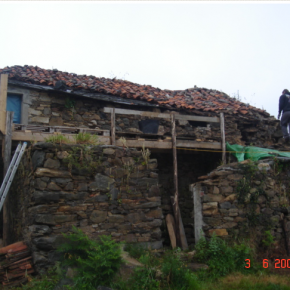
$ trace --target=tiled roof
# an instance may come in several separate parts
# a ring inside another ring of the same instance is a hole
[[[32,84],[44,85],[54,87],[57,81],[62,81],[72,92],[80,90],[85,91],[112,95],[128,99],[135,99],[157,104],[162,107],[178,110],[193,111],[198,111],[212,113],[224,112],[232,114],[251,115],[254,113],[262,113],[265,117],[270,115],[265,111],[246,104],[228,96],[224,93],[219,91],[202,88],[194,88],[183,90],[163,90],[147,85],[141,85],[124,80],[103,78],[99,78],[94,76],[80,75],[59,71],[57,69],[49,70],[26,65],[24,66],[17,66],[7,67],[0,69],[0,73],[8,73],[10,79]]]

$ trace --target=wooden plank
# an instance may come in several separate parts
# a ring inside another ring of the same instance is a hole
[[[6,132],[6,115],[7,97],[8,78],[8,74],[1,74],[0,83],[0,130],[5,136]]]
[[[177,248],[176,247],[176,238],[175,231],[176,231],[174,218],[173,217],[171,214],[167,214],[166,219],[166,221],[168,232],[169,235],[172,248],[173,249]]]
[[[55,134],[53,133],[39,133],[18,131],[14,131],[13,133],[12,131],[12,140],[15,141],[21,141],[34,142],[38,142],[45,141],[45,139],[51,136],[55,136]],[[110,136],[98,136],[98,140],[101,144],[106,145],[110,145]],[[75,134],[62,134],[66,137],[70,140],[70,141],[75,142],[75,137],[74,139]]]
[[[2,141],[2,148],[3,168],[3,178],[4,178],[8,169],[11,159],[12,134],[12,129],[14,112],[7,112],[6,115],[6,135],[5,135],[3,140]],[[10,244],[11,235],[10,234],[10,227],[11,229],[10,220],[10,216],[9,197],[9,193],[8,191],[3,207],[3,245],[5,246]]]
[[[188,245],[186,237],[184,228],[180,212],[180,209],[179,212],[179,234],[180,238],[181,248],[184,250],[188,249]],[[173,205],[174,201],[174,197],[172,195],[171,197],[171,201],[173,209],[173,211],[174,211],[174,207]],[[175,216],[177,213],[173,212]]]
[[[115,145],[116,142],[115,137],[115,108],[113,108],[111,112],[111,144],[114,145]]]
[[[225,133],[225,129],[224,114],[222,113],[220,113],[220,123],[221,137],[222,143],[221,141],[222,149],[222,163],[225,164],[226,164],[226,148]]]
[[[175,125],[176,127],[175,119],[175,115],[173,112],[171,115],[171,121],[172,141],[173,161],[173,171],[174,191],[174,200],[173,205],[175,217],[176,233],[177,245],[181,247],[180,230],[179,212],[178,193],[178,181],[177,162],[176,142],[176,130]]]
[[[144,143],[146,148],[169,149],[172,149],[172,142],[166,140],[162,141],[158,141],[128,140],[127,138],[126,143],[128,147],[131,147],[142,148],[142,147]],[[217,142],[198,142],[194,141],[176,140],[177,149],[178,148],[201,148],[206,149],[221,150],[221,143]],[[116,145],[121,146],[122,146],[122,143],[118,140],[116,140]]]
[[[160,141],[128,140],[127,138],[126,143],[128,147],[142,148],[144,143],[146,148],[165,149],[172,149],[172,142],[169,140]],[[52,133],[40,133],[28,132],[26,133],[22,131],[12,131],[12,140],[17,141],[38,142],[43,141],[50,136],[55,135]],[[201,142],[182,140],[177,139],[176,142],[177,148],[197,148],[217,150],[221,150],[221,142]],[[110,136],[98,136],[99,142],[105,145],[111,145],[111,140]],[[67,137],[72,141],[74,141],[73,134],[62,134]],[[121,147],[124,145],[117,138],[116,145]],[[2,138],[0,135],[0,141]]]
[[[159,118],[166,119],[170,120],[170,114],[166,113],[160,113],[143,111],[124,109],[115,108],[115,113],[117,114],[130,115],[139,115],[145,117]],[[219,123],[220,119],[217,117],[206,117],[200,116],[184,115],[176,114],[175,119],[178,120],[186,120],[202,122]],[[104,107],[104,113],[111,113],[113,109],[113,108]]]

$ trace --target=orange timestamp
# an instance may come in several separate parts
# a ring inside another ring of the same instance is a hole
[[[290,259],[275,259],[274,264],[276,269],[283,268],[290,268]],[[263,268],[268,268],[269,266],[269,260],[267,259],[263,259]],[[250,259],[245,259],[246,264],[245,267],[245,268],[249,268],[251,267],[251,263]]]

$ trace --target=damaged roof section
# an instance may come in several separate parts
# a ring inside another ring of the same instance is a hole
[[[143,101],[149,103],[173,110],[181,110],[201,115],[211,115],[222,112],[230,114],[245,116],[251,116],[259,114],[261,118],[270,116],[266,111],[246,104],[235,99],[220,91],[196,87],[184,90],[163,90],[147,85],[142,85],[123,80],[117,79],[99,78],[94,76],[78,75],[73,73],[63,72],[56,69],[48,70],[37,67],[25,65],[26,66],[17,66],[7,67],[0,69],[0,73],[9,74],[9,80],[13,80],[26,83],[52,87],[56,90],[61,90],[66,92],[75,93],[82,91],[89,93],[98,93],[105,94],[126,99]]]

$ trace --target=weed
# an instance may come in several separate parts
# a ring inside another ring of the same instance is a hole
[[[245,259],[250,259],[252,250],[242,242],[240,245],[234,245],[231,247],[223,240],[214,235],[208,242],[203,236],[195,247],[197,252],[195,258],[200,262],[204,262],[209,266],[209,270],[201,272],[199,276],[203,279],[210,278],[215,279],[221,276],[224,276],[234,271],[245,271]]]
[[[138,259],[142,256],[145,255],[146,251],[144,247],[139,244],[126,244],[124,248],[124,250],[128,252],[132,258]]]
[[[264,232],[264,239],[262,241],[263,246],[267,247],[265,248],[270,248],[274,243],[274,236],[272,235],[270,230],[268,230]]]
[[[78,272],[75,278],[75,289],[95,289],[100,285],[109,285],[111,281],[119,269],[121,262],[121,251],[118,245],[108,236],[101,236],[99,241],[90,240],[81,230],[74,227],[73,229],[74,233],[68,235],[64,234],[64,236],[67,240],[67,242],[61,245],[58,250],[59,251],[64,254],[63,265],[67,265],[76,267]]]
[[[149,149],[147,149],[149,148],[145,149],[145,144],[143,144],[141,151],[142,152],[142,156],[144,160],[144,166],[145,164],[148,170],[149,163],[149,160],[151,153]]]
[[[61,134],[56,134],[52,135],[47,138],[45,138],[45,142],[56,144],[66,144],[70,143],[70,140]]]
[[[123,149],[128,148],[126,141],[127,140],[123,137],[122,137],[118,140],[122,143]]]
[[[84,144],[97,145],[99,144],[98,139],[98,135],[94,135],[94,134],[80,132],[76,135],[74,137],[76,144]]]

